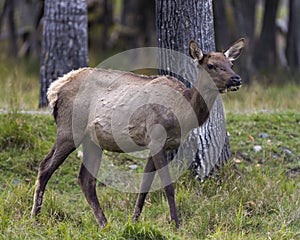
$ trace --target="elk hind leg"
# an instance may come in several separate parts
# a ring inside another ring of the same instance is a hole
[[[36,183],[35,187],[34,200],[32,209],[31,214],[32,217],[37,215],[41,209],[43,198],[44,192],[47,184],[50,178],[54,172],[64,161],[68,156],[71,153],[76,149],[73,140],[66,137],[60,137],[58,136],[55,144],[51,151],[48,154],[40,164]]]
[[[155,168],[152,157],[149,157],[145,166],[141,184],[138,197],[136,201],[135,207],[134,210],[133,218],[132,218],[134,222],[137,221],[142,211],[143,206],[145,201],[145,199],[150,189],[155,176]]]

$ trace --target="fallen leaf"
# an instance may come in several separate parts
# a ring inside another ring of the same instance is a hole
[[[242,162],[242,160],[235,158],[234,157],[233,161],[238,164]]]

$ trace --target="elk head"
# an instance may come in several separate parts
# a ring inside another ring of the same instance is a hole
[[[223,93],[229,91],[235,91],[239,89],[242,83],[241,77],[232,70],[233,63],[240,55],[242,50],[245,46],[245,39],[241,38],[233,44],[226,50],[222,52],[211,52],[204,54],[196,42],[192,40],[189,46],[189,50],[190,54],[194,61],[207,71],[211,77],[218,88],[219,92]]]

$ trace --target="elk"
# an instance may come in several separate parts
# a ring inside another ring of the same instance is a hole
[[[48,91],[49,104],[53,109],[53,113],[57,127],[56,141],[52,149],[40,164],[35,187],[34,200],[31,215],[35,216],[40,212],[44,193],[47,183],[54,172],[77,147],[82,143],[83,158],[78,177],[78,182],[83,192],[85,197],[93,212],[100,228],[102,228],[108,223],[100,205],[96,193],[96,176],[99,169],[102,150],[106,150],[116,152],[135,151],[143,149],[150,149],[150,155],[144,168],[144,172],[134,210],[133,220],[137,221],[142,211],[146,196],[150,189],[156,171],[162,182],[169,207],[171,219],[179,228],[179,222],[176,210],[174,194],[174,186],[171,180],[166,155],[166,151],[178,148],[182,136],[188,134],[190,130],[203,124],[208,117],[210,108],[219,93],[238,90],[242,82],[240,76],[233,71],[232,62],[236,60],[245,46],[245,39],[240,39],[223,52],[210,52],[205,55],[195,41],[191,41],[189,47],[190,56],[194,60],[193,64],[208,76],[205,81],[196,80],[193,86],[189,88],[176,78],[168,76],[147,76],[126,72],[93,68],[83,68],[70,72],[52,83]],[[137,107],[129,117],[128,124],[117,130],[112,126],[113,116],[117,107],[126,109],[120,112],[117,118],[122,118],[121,114],[126,114],[134,102],[138,102],[142,91],[142,97],[147,99],[147,103]],[[158,99],[168,98],[168,102],[175,102],[176,110],[152,102],[153,98]],[[208,93],[201,89],[210,84],[216,86],[217,92],[210,87]],[[83,85],[93,83],[92,88],[82,91]],[[77,125],[78,129],[74,135],[74,124],[79,116],[80,120]],[[170,94],[163,89],[170,89],[176,94]],[[180,122],[185,122],[183,131]],[[96,90],[95,94],[90,94],[90,90]],[[179,98],[183,99],[180,103],[176,102]],[[191,107],[183,108],[186,103]]]

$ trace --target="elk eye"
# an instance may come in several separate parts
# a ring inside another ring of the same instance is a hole
[[[214,67],[214,66],[215,65],[209,64],[207,65],[208,69],[212,70]]]

